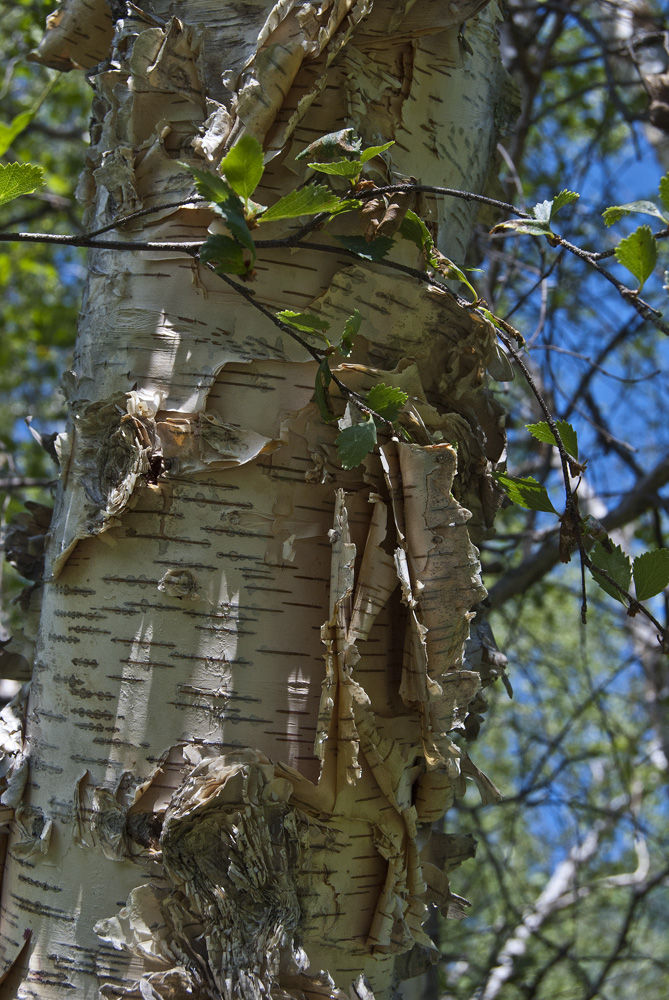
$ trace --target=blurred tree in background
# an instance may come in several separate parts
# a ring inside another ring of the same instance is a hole
[[[664,928],[669,917],[666,778],[669,767],[669,664],[658,645],[654,629],[640,616],[630,616],[589,579],[588,625],[580,623],[580,576],[576,562],[560,564],[554,518],[512,506],[498,516],[496,535],[481,552],[492,628],[508,660],[513,699],[497,684],[491,688],[478,761],[505,793],[502,805],[483,808],[468,795],[460,804],[460,829],[478,840],[477,864],[461,868],[457,890],[473,902],[469,919],[442,929],[443,964],[408,995],[466,1000],[577,1000],[667,997],[669,974]],[[516,129],[500,149],[503,189],[490,192],[524,209],[568,187],[581,198],[560,216],[559,233],[576,246],[605,252],[646,218],[627,217],[607,230],[600,214],[607,206],[656,197],[659,178],[669,169],[669,29],[660,3],[623,1],[531,3],[510,1],[502,48],[522,101]],[[470,264],[482,268],[473,281],[492,309],[521,331],[527,342],[526,362],[554,417],[574,424],[587,465],[579,490],[581,513],[592,513],[628,553],[666,546],[669,449],[667,337],[632,308],[587,263],[540,238],[488,231],[501,217],[485,210]],[[56,468],[24,424],[27,415],[46,444],[65,416],[57,384],[73,342],[83,271],[79,250],[0,245],[2,328],[0,340],[0,498],[6,523],[26,499],[46,503]],[[88,91],[80,76],[53,73],[26,61],[41,36],[49,4],[14,1],[1,6],[3,69],[1,89],[4,124],[43,101],[29,126],[16,137],[2,160],[39,162],[48,177],[44,190],[2,209],[1,231],[80,232],[75,190],[85,150]],[[529,437],[524,425],[543,419],[533,395],[519,374],[496,389],[509,415],[508,471],[544,482],[558,507],[560,476],[555,450]],[[658,268],[643,290],[646,301],[666,313],[667,251],[660,240]],[[11,600],[24,584],[14,571],[4,566],[5,626],[12,626]],[[653,600],[653,612],[667,627],[667,594]],[[620,265],[604,260],[613,273],[626,280]]]

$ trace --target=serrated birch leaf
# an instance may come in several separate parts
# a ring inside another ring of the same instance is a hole
[[[590,554],[591,561],[595,565],[595,572],[591,571],[594,578],[598,585],[608,594],[626,606],[626,599],[600,574],[596,572],[597,567],[606,571],[611,577],[623,590],[628,591],[632,574],[632,568],[629,558],[623,551],[619,545],[611,546],[607,549],[601,543],[597,541]]]
[[[344,357],[348,357],[351,353],[353,347],[353,343],[361,324],[362,316],[357,308],[352,315],[347,318],[339,347],[339,351]]]
[[[359,160],[340,160],[333,163],[324,164],[313,162],[308,164],[309,168],[328,175],[344,177],[350,179],[357,177],[360,173],[362,164]]]
[[[347,199],[342,199],[324,185],[311,184],[303,188],[292,191],[267,209],[258,219],[259,223],[291,218],[323,212],[337,212],[351,208],[357,207],[357,202]]]
[[[203,170],[182,161],[180,165],[191,173],[195,180],[195,186],[199,195],[212,203],[218,203],[227,200],[231,194],[231,189],[227,182],[220,176],[209,171]]]
[[[322,317],[317,314],[297,312],[290,310],[284,310],[276,313],[277,318],[294,328],[303,332],[311,333],[321,336],[329,329],[330,323]]]
[[[330,323],[322,317],[318,315],[310,313],[297,312],[290,310],[284,310],[277,313],[277,317],[297,329],[307,332],[311,332],[318,331],[323,332],[329,329]]]
[[[373,261],[378,261],[384,258],[393,246],[393,240],[388,237],[380,237],[368,243],[362,236],[351,236],[347,237],[335,236],[338,242],[361,258]]]
[[[545,487],[532,477],[512,477],[502,473],[497,473],[496,478],[511,500],[515,503],[527,509],[557,514]]]
[[[602,214],[606,227],[610,226],[624,217],[634,212],[654,216],[666,223],[667,221],[662,213],[653,202],[643,200],[617,206],[613,206],[606,208]]]
[[[335,416],[330,399],[329,392],[329,386],[331,382],[331,373],[327,357],[320,364],[317,370],[315,382],[315,400],[319,410],[321,418],[326,422],[330,422],[334,420]]]
[[[619,243],[615,250],[616,259],[636,278],[639,284],[637,289],[640,291],[653,270],[657,259],[657,247],[649,225],[643,225]]]
[[[44,185],[45,181],[42,168],[31,164],[10,163],[4,165],[0,164],[0,205],[5,204],[20,196],[32,193],[39,187]]]
[[[669,213],[669,173],[662,177],[659,183],[659,194],[664,207]]]
[[[646,600],[655,596],[663,591],[669,584],[669,549],[658,549],[647,552],[635,558],[633,565],[633,574],[637,600]]]
[[[357,177],[360,173],[363,165],[377,155],[386,150],[395,143],[391,141],[382,145],[369,147],[361,152],[359,156],[355,159],[344,159],[328,163],[324,163],[312,162],[308,164],[310,168],[329,175],[345,177],[351,179]]]
[[[555,422],[565,449],[573,458],[578,458],[578,445],[576,432],[572,425],[563,420]],[[537,423],[524,425],[534,438],[542,442],[556,446],[557,443],[553,433],[546,421],[542,421]]]
[[[200,250],[200,259],[214,264],[216,270],[221,272],[242,275],[248,275],[252,268],[252,262],[244,257],[244,248],[235,240],[228,236],[216,234],[210,235]]]
[[[491,229],[491,233],[495,233],[506,230],[514,231],[518,233],[540,236],[549,236],[553,234],[548,223],[537,220],[523,219],[517,220],[508,220],[498,224]]]
[[[360,157],[360,161],[363,165],[376,156],[390,148],[394,143],[394,141],[390,141],[381,145],[369,147],[363,150]]]
[[[579,199],[580,195],[576,192],[564,189],[553,199],[550,215],[551,219],[565,206]]]
[[[379,383],[370,389],[366,401],[370,408],[382,417],[391,422],[396,420],[400,410],[408,400],[408,394],[399,388]]]
[[[352,469],[361,463],[369,452],[376,446],[377,438],[376,425],[371,415],[361,422],[347,427],[335,438],[340,462],[343,469]]]
[[[232,189],[242,198],[246,200],[252,196],[264,172],[263,153],[261,145],[255,137],[249,134],[244,134],[235,144],[221,162],[220,169]]]

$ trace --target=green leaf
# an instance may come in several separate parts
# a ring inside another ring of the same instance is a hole
[[[362,151],[356,159],[345,159],[327,163],[310,162],[308,166],[312,169],[319,171],[326,174],[348,178],[352,180],[360,174],[363,165],[373,158],[386,150],[395,143],[391,141],[382,145],[369,147]]]
[[[550,219],[554,218],[557,213],[565,206],[579,199],[580,195],[578,193],[565,189],[558,193],[558,194],[553,200],[550,213]]]
[[[632,569],[629,558],[618,545],[609,546],[610,552],[598,541],[591,551],[590,556],[591,560],[595,566],[595,570],[592,574],[598,585],[608,594],[626,605],[626,600],[606,579],[596,572],[596,567],[605,570],[619,586],[628,592],[632,573]]]
[[[478,300],[478,295],[474,287],[469,280],[463,270],[452,261],[437,251],[430,255],[430,263],[442,273],[447,279],[460,281],[467,287],[474,297],[474,301]]]
[[[577,435],[575,430],[572,425],[563,420],[558,420],[556,425],[565,449],[573,458],[578,459],[578,450]],[[556,446],[557,444],[554,435],[546,421],[542,421],[537,423],[524,425],[534,438],[542,442]]]
[[[238,196],[224,179],[213,173],[205,171],[186,163],[180,163],[194,176],[197,193],[210,202],[212,208],[224,219],[232,235],[251,252],[254,262],[256,257],[255,246],[247,224],[243,204]]]
[[[399,388],[379,383],[370,389],[366,401],[369,407],[382,417],[391,422],[396,421],[400,410],[408,400],[408,394]]]
[[[551,236],[552,232],[548,223],[537,220],[520,219],[516,220],[510,220],[500,223],[493,227],[491,234],[505,230],[511,230],[520,233],[538,236]]]
[[[424,251],[429,255],[433,248],[434,244],[432,237],[424,222],[416,213],[409,209],[401,223],[398,231],[402,237],[414,243],[420,251]]]
[[[210,235],[200,250],[200,260],[215,263],[215,270],[219,272],[243,275],[248,275],[252,269],[253,261],[244,256],[244,247],[237,241],[227,235]]]
[[[659,183],[659,194],[665,208],[669,213],[669,173],[666,173],[661,179]]]
[[[44,184],[45,181],[42,168],[31,164],[10,163],[5,165],[0,164],[0,205],[5,204],[20,196],[31,193]]]
[[[619,243],[615,250],[616,259],[636,278],[639,283],[638,290],[640,291],[648,278],[651,275],[657,259],[657,247],[649,225],[643,225]]]
[[[633,212],[650,215],[658,218],[666,223],[667,219],[653,202],[641,200],[618,206],[607,207],[602,214],[606,227],[611,225]]]
[[[379,261],[385,257],[394,244],[391,238],[382,236],[370,242],[366,241],[363,236],[351,236],[347,237],[335,236],[336,239],[347,249],[353,252],[363,259],[374,261]]]
[[[256,138],[249,134],[244,134],[235,144],[221,162],[220,169],[232,189],[242,198],[246,201],[252,196],[264,172],[263,153],[262,147]]]
[[[4,155],[14,140],[31,122],[35,114],[35,110],[29,110],[21,113],[13,118],[8,125],[0,122],[0,155]]]
[[[328,175],[344,177],[352,180],[360,174],[362,165],[361,160],[340,160],[329,164],[312,162],[308,164],[309,168]]]
[[[318,315],[310,313],[295,312],[291,310],[284,310],[276,313],[277,318],[297,330],[315,335],[322,339],[330,346],[329,340],[324,336],[324,332],[329,329],[330,323]]]
[[[231,195],[231,189],[228,183],[222,177],[209,171],[203,170],[184,162],[179,164],[189,171],[195,179],[195,186],[199,195],[211,203],[217,204],[226,201]]]
[[[26,129],[33,119],[42,104],[57,81],[58,77],[55,77],[48,83],[30,109],[16,115],[8,125],[0,121],[0,156],[3,156],[16,138],[19,135]]]
[[[369,452],[373,450],[377,441],[376,425],[371,415],[361,422],[347,427],[336,438],[336,443],[341,464],[344,469],[351,469],[360,464]]]
[[[329,386],[332,378],[327,357],[320,364],[317,370],[315,382],[315,400],[318,406],[321,417],[325,422],[330,422],[334,420],[335,416],[330,399],[329,392]]]
[[[222,217],[234,237],[251,252],[254,262],[256,255],[255,247],[247,224],[244,212],[244,207],[240,199],[224,179],[214,174],[189,165],[183,164],[194,176],[196,189],[200,195],[209,201],[213,210]]]
[[[361,152],[360,163],[365,164],[375,156],[385,151],[394,145],[394,141],[390,141],[382,145],[368,147]]]
[[[362,317],[358,309],[355,309],[354,313],[347,318],[339,347],[339,351],[344,357],[348,357],[351,353],[354,339],[358,332],[362,321]]]
[[[646,600],[662,592],[669,584],[669,550],[664,548],[644,553],[635,559],[633,565],[633,574],[637,600]]]
[[[311,184],[303,188],[295,190],[282,198],[258,217],[258,222],[274,221],[322,212],[339,212],[345,205],[345,209],[357,207],[357,201],[342,199],[324,185]]]
[[[546,488],[532,477],[523,478],[513,477],[503,473],[497,473],[496,478],[511,500],[515,503],[527,509],[558,514],[548,495]]]

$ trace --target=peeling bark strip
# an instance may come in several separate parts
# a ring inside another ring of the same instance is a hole
[[[320,312],[338,330],[356,307],[364,320],[352,355],[336,373],[359,392],[380,381],[408,392],[413,441],[386,440],[357,470],[341,471],[334,442],[338,430],[322,423],[312,397],[316,365],[304,351],[186,254],[92,252],[73,369],[65,378],[71,421],[57,443],[63,474],[50,532],[30,700],[3,712],[2,822],[11,823],[0,927],[5,996],[59,1000],[66,997],[207,998],[387,998],[399,976],[419,974],[436,952],[423,927],[430,906],[458,918],[467,902],[451,892],[448,872],[474,852],[471,839],[431,829],[473,777],[486,801],[498,793],[452,736],[480,703],[480,675],[462,663],[474,607],[483,597],[476,544],[490,528],[496,503],[489,472],[503,445],[500,416],[484,387],[495,344],[490,328],[439,291],[387,270],[311,250],[260,255],[254,292],[268,306]],[[495,10],[477,0],[407,5],[361,0],[276,4],[154,2],[144,5],[71,0],[51,20],[40,54],[48,65],[88,67],[96,89],[92,143],[79,191],[91,226],[115,222],[126,240],[203,240],[213,215],[200,205],[164,209],[123,226],[124,214],[192,197],[191,177],[179,161],[214,167],[236,138],[249,131],[263,143],[268,166],[256,197],[268,205],[306,177],[301,151],[322,133],[352,126],[367,144],[396,140],[373,171],[388,183],[408,178],[480,191],[489,169],[501,72],[495,50]],[[462,262],[473,219],[471,206],[427,202],[417,207],[432,223],[440,249]],[[378,215],[341,226],[391,226],[397,220]],[[466,18],[471,57],[457,46],[458,27]],[[32,634],[26,626],[19,659],[24,662]],[[401,260],[419,266],[406,247]]]

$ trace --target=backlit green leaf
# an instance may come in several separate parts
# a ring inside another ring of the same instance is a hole
[[[20,196],[31,193],[45,183],[43,172],[41,167],[30,164],[11,163],[4,165],[0,164],[0,205],[5,204]]]
[[[345,177],[352,180],[357,177],[360,173],[364,164],[370,160],[375,156],[383,152],[395,143],[392,141],[382,145],[369,147],[361,152],[358,158],[354,159],[344,159],[328,163],[311,162],[308,164],[310,168],[329,175]]]
[[[389,149],[394,143],[394,141],[390,141],[382,145],[372,146],[363,150],[360,159],[361,163],[365,164],[375,156]]]
[[[595,566],[605,570],[618,585],[626,591],[629,591],[632,570],[629,558],[618,545],[609,545],[608,549],[598,541],[590,552],[590,557]],[[625,605],[626,599],[600,574],[595,570],[592,574],[599,586],[608,594]]]
[[[669,213],[669,173],[662,177],[659,183],[659,193],[664,207]]]
[[[639,284],[637,289],[640,291],[653,270],[657,259],[657,247],[649,225],[639,226],[636,231],[621,241],[615,250],[616,259],[636,278]]]
[[[57,82],[58,77],[54,77],[46,86],[33,104],[29,109],[18,114],[7,124],[0,122],[0,156],[3,156],[15,140],[27,127],[32,121],[43,102]]]
[[[558,420],[556,425],[565,449],[573,458],[578,459],[578,450],[577,435],[575,429],[567,422],[563,420]],[[524,425],[536,440],[556,446],[556,441],[552,431],[546,421],[542,421],[537,423]]]
[[[563,207],[576,201],[581,196],[576,192],[565,189],[558,193],[558,194],[553,200],[551,208],[550,216],[551,220]]]
[[[220,170],[233,190],[242,198],[246,200],[252,196],[264,172],[263,153],[261,145],[255,137],[249,134],[244,134],[235,144],[221,162]]]
[[[334,176],[338,176],[350,179],[354,179],[360,174],[362,165],[360,160],[340,160],[329,164],[312,162],[308,164],[310,168],[325,174]]]
[[[31,110],[21,113],[13,118],[11,122],[7,124],[0,122],[0,156],[4,154],[18,135],[28,126],[34,117],[35,111]]]
[[[311,184],[303,188],[294,190],[271,206],[258,218],[258,222],[265,222],[297,217],[322,212],[334,212],[340,210],[343,205],[356,207],[357,203],[342,199],[324,185]]]
[[[637,600],[646,600],[662,592],[669,584],[669,549],[658,549],[647,552],[635,558],[633,565],[633,574]]]

